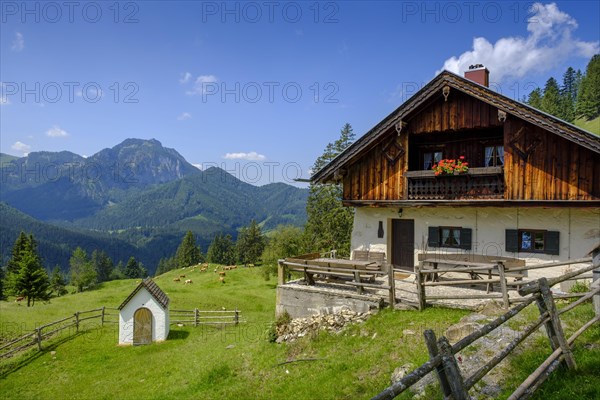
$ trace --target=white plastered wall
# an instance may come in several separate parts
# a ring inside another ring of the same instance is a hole
[[[352,250],[384,251],[389,262],[391,254],[391,223],[393,219],[413,219],[415,227],[415,266],[418,261],[417,255],[425,251],[432,252],[468,252],[490,256],[503,256],[525,259],[528,265],[551,261],[565,261],[585,257],[600,241],[600,208],[596,208],[486,207],[419,207],[404,207],[399,218],[399,208],[372,208],[363,207],[356,208],[351,243]],[[560,232],[560,248],[559,255],[505,252],[505,229],[540,229]],[[440,248],[427,249],[428,226],[452,226],[472,229],[472,250]],[[559,275],[564,269],[560,267],[528,272],[531,277]],[[379,221],[383,221],[384,238],[377,238]]]
[[[136,310],[143,307],[149,309],[152,314],[152,323],[153,327],[152,336],[152,341],[162,341],[167,339],[170,327],[168,307],[165,311],[153,296],[143,287],[142,287],[128,303],[120,310],[119,317],[119,344],[133,344],[133,338],[134,316]]]

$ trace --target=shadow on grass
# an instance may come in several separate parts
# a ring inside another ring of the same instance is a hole
[[[181,330],[170,330],[167,340],[181,340],[186,339],[189,335],[189,331]]]
[[[35,344],[30,348],[25,350],[21,353],[17,353],[13,358],[9,358],[0,365],[0,379],[4,379],[10,374],[26,366],[30,363],[52,351],[57,349],[62,344],[87,333],[87,331],[81,332],[64,337],[59,340],[53,340],[52,343],[43,343],[41,352],[38,350]]]

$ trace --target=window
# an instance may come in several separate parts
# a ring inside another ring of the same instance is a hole
[[[423,169],[425,170],[429,170],[442,159],[442,152],[440,151],[431,151],[423,153]]]
[[[538,252],[543,252],[545,248],[545,231],[523,230],[519,230],[519,251]]]
[[[502,166],[504,165],[504,147],[501,145],[494,146],[485,146],[485,156],[484,165],[485,167]]]
[[[468,250],[471,250],[472,233],[472,229],[459,227],[429,227],[428,246],[431,247],[456,248]]]
[[[558,231],[549,231],[537,229],[520,229],[518,230],[506,230],[506,251],[513,252],[538,253],[557,255],[559,254],[560,235]]]

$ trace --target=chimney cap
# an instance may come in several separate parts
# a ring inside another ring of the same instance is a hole
[[[485,68],[483,64],[474,64],[472,65],[471,65],[467,68],[470,70],[482,68]]]

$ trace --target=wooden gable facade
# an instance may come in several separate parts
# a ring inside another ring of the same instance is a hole
[[[315,182],[343,181],[343,201],[351,206],[451,202],[457,205],[487,202],[491,204],[510,201],[538,201],[543,203],[579,200],[581,205],[600,200],[600,137],[496,93],[485,87],[445,71],[439,75],[414,96],[313,177]],[[434,155],[447,159],[456,159],[461,155],[469,164],[469,172],[456,176],[436,177],[427,162]],[[490,156],[486,157],[486,151],[497,146],[504,155],[495,165],[490,165]]]

